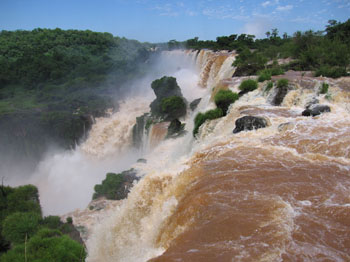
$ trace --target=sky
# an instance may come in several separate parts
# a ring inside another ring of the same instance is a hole
[[[324,30],[329,20],[333,19],[343,22],[350,18],[350,0],[209,0],[78,0],[0,0],[0,30],[31,30],[35,28],[87,29],[100,32],[109,32],[116,36],[152,43],[165,42],[175,39],[181,41],[196,37],[202,40],[214,40],[218,36],[246,33],[253,34],[258,38],[265,38],[265,33],[273,28],[277,28],[281,36],[285,32],[291,35],[297,31],[316,30]]]

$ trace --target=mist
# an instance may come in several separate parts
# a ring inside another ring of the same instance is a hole
[[[147,73],[141,78],[126,82],[122,85],[121,92],[111,97],[116,103],[116,112],[111,112],[109,116],[95,119],[95,123],[87,134],[85,139],[78,144],[75,149],[63,150],[57,145],[50,147],[33,170],[26,170],[20,167],[14,172],[8,168],[5,172],[10,175],[6,177],[5,184],[16,186],[30,183],[35,185],[39,188],[40,200],[44,215],[61,215],[79,208],[84,209],[92,199],[95,185],[101,183],[107,172],[117,173],[129,169],[145,153],[133,148],[131,139],[132,129],[137,117],[149,111],[149,104],[155,97],[151,85],[152,81],[165,75],[176,77],[183,94],[188,102],[201,96],[200,91],[193,92],[198,81],[198,75],[196,71],[193,57],[179,51],[156,53],[149,59]],[[16,166],[16,160],[13,158],[11,165]]]

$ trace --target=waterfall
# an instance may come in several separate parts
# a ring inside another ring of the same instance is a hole
[[[64,186],[68,178],[77,182],[69,190],[76,193],[75,187],[86,180],[92,190],[92,184],[103,179],[104,173],[97,177],[89,174],[93,162],[98,164],[98,169],[113,171],[127,165],[136,169],[142,178],[132,189],[127,198],[111,209],[109,214],[99,221],[87,243],[89,262],[146,261],[312,261],[316,258],[320,260],[349,261],[350,171],[350,78],[341,78],[336,80],[287,74],[291,87],[280,107],[270,104],[277,91],[277,86],[267,92],[265,83],[259,83],[259,88],[242,96],[229,109],[227,115],[221,118],[205,122],[200,128],[196,140],[192,135],[194,117],[198,113],[214,108],[213,96],[220,89],[228,89],[238,93],[240,83],[248,77],[232,77],[235,53],[201,50],[200,52],[190,51],[173,51],[163,53],[158,69],[159,73],[169,61],[176,61],[167,74],[176,77],[187,101],[203,98],[194,112],[189,111],[183,121],[187,133],[177,138],[165,139],[168,123],[154,124],[144,136],[146,150],[134,151],[130,148],[132,134],[131,129],[136,122],[135,118],[149,111],[148,105],[152,98],[148,96],[131,98],[120,104],[118,111],[105,118],[98,119],[89,134],[88,139],[75,151],[66,156],[64,161],[45,162],[43,170],[62,165],[79,171],[74,174],[61,174],[59,186]],[[236,120],[243,116],[265,117],[268,124],[266,128],[232,134]],[[331,108],[331,112],[314,117],[303,117],[302,112],[306,106],[316,101]],[[323,82],[329,83],[329,94],[320,94],[319,89]],[[57,180],[59,176],[53,172],[49,172],[45,180]],[[135,163],[138,156],[147,159],[147,163]]]

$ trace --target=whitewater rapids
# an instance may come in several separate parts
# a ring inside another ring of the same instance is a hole
[[[287,75],[293,87],[284,99],[281,106],[272,106],[270,102],[276,93],[276,87],[269,91],[265,90],[266,83],[260,83],[258,89],[243,96],[230,107],[227,116],[204,123],[196,139],[192,138],[193,120],[196,114],[214,108],[213,95],[220,89],[229,89],[238,93],[238,87],[243,78],[232,78],[235,54],[225,52],[215,53],[204,49],[200,53],[189,51],[164,52],[163,59],[183,61],[174,67],[171,75],[176,77],[183,94],[189,102],[197,98],[202,98],[198,108],[181,120],[186,123],[187,134],[179,138],[164,140],[166,129],[165,125],[154,125],[145,137],[145,146],[132,159],[134,163],[137,157],[147,158],[147,163],[133,164],[142,178],[133,188],[127,199],[122,201],[102,220],[97,224],[87,244],[89,262],[200,261],[350,261],[350,78],[333,79],[316,78],[295,74]],[[135,117],[147,112],[150,98],[146,96],[126,100],[118,112],[107,118],[99,119],[91,130],[88,140],[75,151],[100,164],[111,156],[123,156],[130,149],[131,129],[135,122]],[[236,119],[246,115],[268,117],[269,127],[262,129],[232,134]],[[316,99],[322,104],[330,106],[331,112],[315,117],[302,117],[301,113],[307,104]],[[328,95],[318,93],[323,82],[327,82],[330,86]],[[93,181],[102,180],[105,173]],[[138,108],[131,115],[130,108]]]

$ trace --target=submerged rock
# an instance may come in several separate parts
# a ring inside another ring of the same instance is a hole
[[[303,116],[315,116],[320,115],[320,114],[325,112],[329,112],[331,111],[329,106],[325,105],[315,104],[317,105],[311,105],[305,110],[302,113]]]
[[[235,123],[236,126],[234,130],[233,129],[233,133],[238,133],[242,131],[249,130],[253,130],[261,128],[265,128],[268,124],[268,122],[265,118],[252,116],[244,116],[244,117],[237,119]]]
[[[147,160],[143,158],[141,158],[137,160],[137,163],[145,163],[146,165],[147,161]]]
[[[201,100],[201,98],[200,98],[193,100],[190,104],[190,109],[193,111],[196,109]]]
[[[277,88],[277,92],[274,98],[273,99],[272,104],[276,106],[282,105],[281,104],[283,101],[289,90],[289,87],[287,86],[282,86],[284,87]]]
[[[178,119],[173,119],[168,127],[167,137],[176,137],[184,132],[184,124],[181,123]]]

